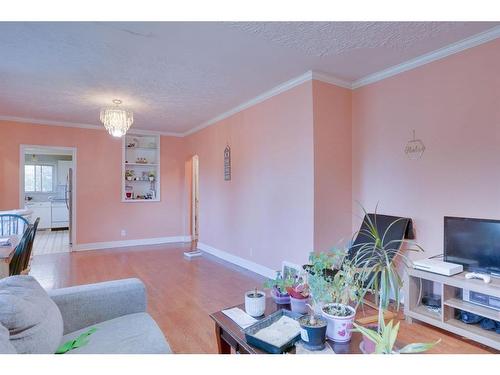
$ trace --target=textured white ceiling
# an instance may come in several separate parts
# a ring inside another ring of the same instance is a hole
[[[0,28],[0,115],[54,121],[99,125],[99,109],[118,97],[134,112],[135,128],[179,133],[183,133],[279,84],[310,70],[327,73],[344,80],[352,81],[463,39],[493,27],[499,23],[447,22],[252,22],[238,23],[234,22],[90,23],[16,23],[2,22]]]

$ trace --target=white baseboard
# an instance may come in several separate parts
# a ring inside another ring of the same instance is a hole
[[[229,253],[225,251],[220,250],[206,244],[198,242],[198,249],[203,251],[216,257],[251,271],[268,278],[274,279],[276,276],[276,271],[264,266]]]
[[[146,245],[151,245],[171,243],[191,242],[191,236],[172,236],[170,237],[166,237],[152,238],[129,240],[115,241],[103,242],[89,243],[77,244],[72,247],[72,251],[83,251],[105,249],[123,247]]]

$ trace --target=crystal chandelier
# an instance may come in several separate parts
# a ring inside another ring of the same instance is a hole
[[[100,115],[100,119],[104,126],[111,135],[115,137],[121,137],[126,134],[126,133],[133,123],[133,112],[125,109],[120,108],[122,101],[117,99],[113,100],[114,105],[106,108],[101,109]]]

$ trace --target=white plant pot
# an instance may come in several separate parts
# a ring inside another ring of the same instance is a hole
[[[323,309],[328,306],[337,306],[341,304],[332,303],[330,304],[325,304],[322,310],[322,314],[328,322],[327,331],[327,337],[335,342],[347,342],[351,340],[353,324],[355,316],[355,310],[350,306],[346,306],[351,312],[350,316],[342,317],[336,316],[326,313]]]
[[[257,297],[254,296],[255,291],[250,291],[245,293],[245,310],[247,314],[253,317],[259,317],[263,315],[265,311],[265,307],[266,297],[265,293],[262,291],[257,291]]]

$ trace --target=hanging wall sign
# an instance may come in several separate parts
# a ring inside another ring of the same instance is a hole
[[[231,179],[231,150],[229,145],[227,145],[224,151],[224,180],[226,181],[230,181]]]
[[[405,149],[405,153],[409,159],[414,160],[420,159],[422,156],[425,150],[425,146],[423,142],[419,139],[416,139],[415,134],[415,130],[413,130],[413,139],[407,142]]]

